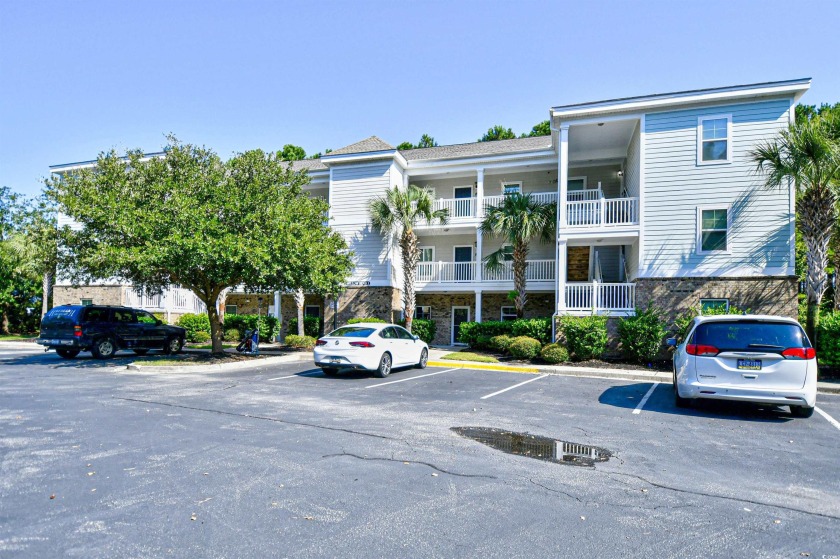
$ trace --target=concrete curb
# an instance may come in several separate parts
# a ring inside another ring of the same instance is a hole
[[[537,367],[517,366],[511,366],[500,364],[492,364],[475,362],[459,361],[442,360],[438,361],[428,361],[429,366],[453,368],[464,368],[484,370],[491,370],[511,372],[532,373],[536,373],[540,372]]]
[[[216,364],[203,364],[172,366],[165,366],[143,365],[132,363],[122,367],[116,367],[115,371],[127,371],[153,373],[177,373],[200,372],[225,372],[267,366],[283,363],[288,363],[311,360],[312,356],[308,353],[302,353],[258,359],[234,363]]]

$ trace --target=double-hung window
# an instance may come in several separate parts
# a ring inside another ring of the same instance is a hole
[[[434,262],[434,255],[435,247],[419,247],[419,262]]]
[[[501,306],[501,315],[500,317],[501,321],[512,321],[517,319],[516,310],[514,306]]]
[[[720,115],[718,116],[700,117],[698,121],[697,160],[698,165],[729,163],[732,159],[731,133],[732,129],[732,115]]]
[[[700,207],[698,210],[698,253],[705,254],[705,253],[726,252],[729,250],[728,238],[729,228],[729,209],[725,207],[719,208]]]
[[[415,309],[415,318],[418,319],[431,320],[431,306],[416,306]]]

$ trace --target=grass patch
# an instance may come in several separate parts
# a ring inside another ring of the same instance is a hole
[[[197,345],[193,344],[187,344],[185,347],[189,349],[200,349],[207,350],[212,349],[212,344],[201,344]],[[223,343],[223,348],[235,348],[238,344],[227,343]]]
[[[469,352],[453,352],[445,355],[441,358],[445,360],[462,361],[468,361],[486,363],[498,363],[499,361],[495,357]]]
[[[24,334],[11,334],[7,335],[0,335],[0,341],[27,341],[32,339],[37,338],[37,334],[32,334],[28,335]]]

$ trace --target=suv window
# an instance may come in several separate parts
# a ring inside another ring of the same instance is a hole
[[[157,320],[155,316],[150,313],[146,311],[136,311],[137,320],[139,323],[157,325]]]
[[[109,318],[109,309],[105,308],[97,307],[87,307],[85,310],[84,321],[90,323],[103,323],[108,322]]]
[[[789,323],[762,321],[739,320],[735,321],[705,322],[699,325],[696,329],[690,343],[715,346],[719,351],[757,351],[780,352],[788,348],[811,347],[802,329],[799,325]]]
[[[404,328],[398,327],[394,327],[394,331],[395,329],[400,339],[402,339],[413,340],[413,336],[406,330]]]
[[[136,322],[136,318],[133,311],[126,309],[114,309],[114,322],[131,323]]]

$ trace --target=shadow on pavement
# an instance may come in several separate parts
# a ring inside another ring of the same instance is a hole
[[[717,400],[697,400],[688,408],[677,408],[674,402],[673,389],[670,384],[663,384],[658,386],[646,403],[643,409],[645,413],[661,413],[695,417],[711,417],[718,419],[741,421],[771,422],[782,423],[793,419],[785,407],[773,405],[755,404]],[[637,383],[628,385],[613,386],[605,390],[599,397],[599,403],[634,410],[653,384],[649,383]]]

